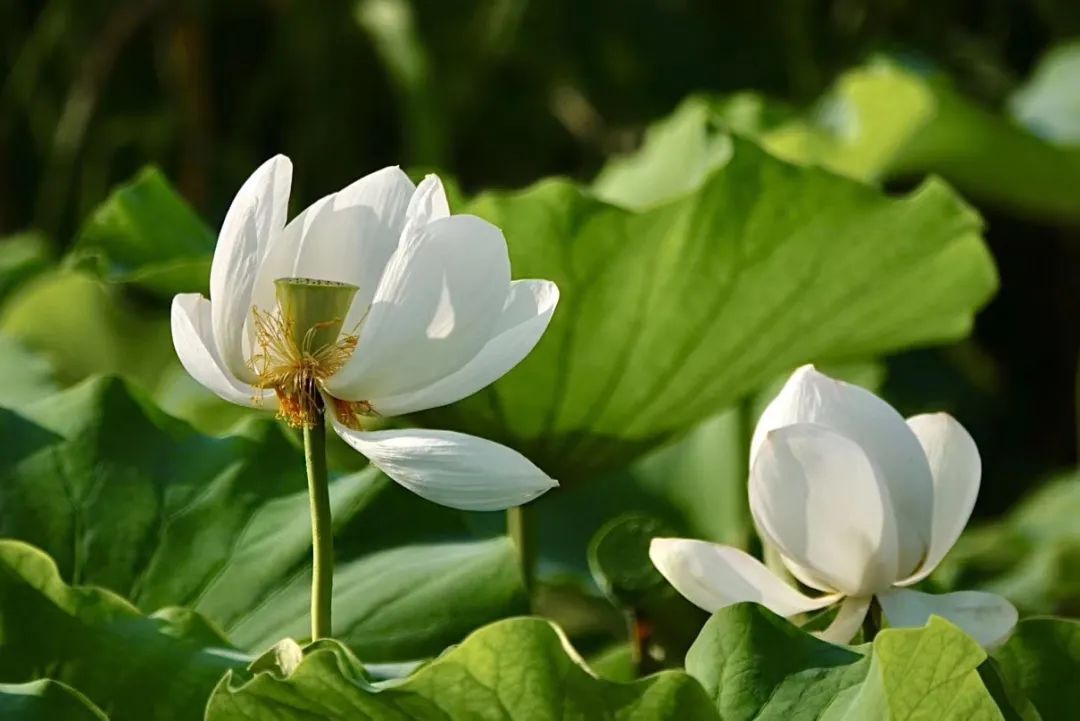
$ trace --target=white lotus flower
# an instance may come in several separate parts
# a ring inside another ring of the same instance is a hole
[[[682,595],[710,613],[736,602],[755,601],[785,617],[840,604],[836,618],[820,636],[835,643],[846,643],[855,636],[875,597],[891,627],[922,626],[932,613],[948,619],[986,647],[1004,642],[1018,619],[1015,607],[999,596],[978,591],[931,595],[906,588],[930,575],[957,540],[972,511],[980,483],[981,461],[974,441],[956,420],[944,413],[913,416],[906,422],[890,405],[864,389],[826,377],[809,365],[797,370],[760,418],[751,443],[749,493],[751,512],[762,541],[777,550],[794,578],[825,595],[809,597],[779,578],[754,558],[735,548],[691,539],[654,539],[649,553],[655,565]]]
[[[240,405],[277,407],[280,415],[295,425],[309,425],[324,403],[336,433],[392,478],[422,496],[445,505],[476,510],[494,510],[524,503],[558,484],[520,454],[499,444],[465,434],[433,430],[363,430],[364,419],[404,414],[449,404],[480,390],[510,370],[530,352],[544,332],[558,301],[558,288],[548,280],[511,280],[506,242],[499,228],[472,215],[451,215],[440,179],[430,174],[417,188],[396,166],[380,170],[320,200],[286,224],[292,169],[290,159],[279,155],[260,166],[240,189],[223,222],[211,269],[209,301],[198,294],[179,294],[172,303],[172,339],[183,366],[194,378],[226,400]]]

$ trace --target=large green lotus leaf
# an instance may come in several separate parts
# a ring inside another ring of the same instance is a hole
[[[1072,472],[1048,481],[1003,517],[974,526],[964,533],[933,578],[949,589],[978,588],[1006,596],[1026,613],[1056,613],[1070,615],[1080,613],[1080,527],[1076,520],[1080,515],[1080,477]]]
[[[1051,618],[1035,618],[1021,621],[1008,641],[993,654],[1006,678],[1030,700],[1045,721],[1073,718],[1080,707],[1080,653],[1080,621]]]
[[[228,669],[244,665],[248,659],[229,648],[219,633],[193,612],[176,609],[147,618],[117,595],[100,588],[66,585],[52,560],[40,550],[18,541],[0,540],[0,682],[19,685],[46,676],[75,688],[115,721],[177,721],[198,718],[214,686]]]
[[[987,658],[983,648],[957,628],[939,617],[933,617],[924,628],[883,630],[874,641],[869,672],[862,686],[844,691],[822,717],[822,721],[855,721],[861,719],[879,719],[883,721],[955,719],[1002,721],[1003,715],[983,681],[978,668]]]
[[[289,642],[278,647],[275,664],[268,668],[266,658],[256,664],[257,672],[238,672],[223,678],[207,707],[206,721],[250,721],[254,719],[352,721],[617,721],[659,721],[673,719],[684,721],[718,721],[718,716],[700,686],[683,672],[669,671],[627,684],[597,679],[583,664],[560,631],[548,622],[533,617],[507,620],[479,629],[461,644],[400,682],[375,686],[347,650],[335,642],[319,642],[302,650]]]
[[[168,301],[178,292],[208,292],[210,259],[216,242],[215,236],[186,202],[176,192],[157,168],[151,166],[144,169],[130,181],[116,188],[83,225],[74,248],[75,256],[91,255],[99,258],[104,277],[136,285]]]
[[[728,163],[690,196],[644,214],[631,213],[601,202],[571,184],[551,180],[521,194],[483,196],[465,209],[490,217],[507,230],[516,275],[553,278],[562,288],[562,303],[547,337],[519,369],[490,392],[431,416],[435,420],[513,442],[564,479],[624,465],[632,456],[700,422],[771,376],[806,360],[842,359],[951,338],[966,332],[973,312],[987,297],[995,283],[992,265],[978,237],[979,219],[942,185],[932,183],[905,199],[890,200],[876,192],[823,173],[788,166],[744,142],[726,139]],[[140,381],[167,409],[214,433],[229,429],[239,415],[184,378],[171,349],[167,319],[81,272],[51,273],[17,295],[0,316],[0,328],[47,356],[67,383],[94,373],[117,373]],[[153,198],[166,196],[180,203],[153,172],[117,192],[88,225],[84,236],[137,265],[144,257],[140,239]],[[172,253],[182,260],[206,244],[204,239],[190,247],[175,239],[162,242],[156,260]]]
[[[1001,719],[1001,713],[980,677],[979,668],[987,654],[972,640],[945,620],[935,617],[924,628],[883,630],[872,644],[851,648],[833,645],[817,639],[756,604],[741,604],[718,611],[709,621],[687,656],[686,669],[703,684],[725,721],[808,721],[815,720],[842,721],[920,719]]]
[[[83,695],[66,685],[53,680],[45,679],[19,684],[8,684],[0,683],[0,717],[8,721],[108,721],[107,717]]]
[[[821,641],[757,604],[739,604],[719,611],[705,625],[686,657],[686,670],[701,682],[725,721],[819,719],[839,695],[864,682],[870,667],[870,660],[857,651]]]
[[[339,564],[335,570],[334,607],[334,634],[369,659],[386,661],[405,660],[433,656],[447,645],[458,641],[468,632],[498,617],[525,609],[514,550],[509,539],[501,536],[485,540],[416,544],[375,552]],[[252,648],[264,648],[284,636],[301,637],[308,635],[308,612],[310,601],[310,582],[306,572],[280,587],[265,606],[232,619],[227,628],[233,642]],[[362,531],[365,520],[377,518],[373,513],[357,523]]]
[[[821,166],[856,179],[870,182],[935,173],[944,177],[966,194],[1033,218],[1080,225],[1080,210],[1074,189],[1080,185],[1080,149],[1063,149],[958,93],[944,78],[921,75],[881,59],[839,76],[832,89],[805,113],[796,113],[756,94],[744,93],[724,98],[692,97],[647,132],[642,147],[630,156],[611,160],[596,179],[596,188],[606,198],[629,207],[650,207],[697,187],[711,161],[714,168],[725,162],[723,129],[730,129],[755,138],[773,153],[792,162]],[[1071,102],[1061,90],[1063,76],[1055,74],[1053,94],[1040,89],[1039,101],[1018,101],[1031,126],[1047,124],[1046,115],[1055,112],[1055,131],[1060,137],[1062,124],[1078,122],[1061,104]],[[1052,109],[1047,108],[1047,97],[1055,101]]]
[[[307,632],[310,525],[302,456],[292,439],[270,422],[253,424],[245,436],[212,438],[165,414],[117,379],[93,379],[25,409],[26,417],[0,410],[0,429],[5,439],[0,457],[0,534],[34,543],[53,555],[66,581],[104,586],[130,599],[145,612],[176,604],[192,608],[221,626],[237,644],[259,651],[288,634],[303,637]],[[371,468],[330,482],[337,546],[334,633],[369,661],[400,660],[431,656],[481,624],[521,610],[521,588],[510,541],[503,536],[479,539],[469,532],[463,514],[419,500]]]
[[[996,288],[995,266],[980,238],[980,218],[941,182],[931,181],[904,198],[888,198],[872,188],[815,169],[799,168],[777,160],[750,143],[734,140],[730,160],[691,195],[640,214],[607,204],[567,182],[547,181],[521,193],[482,195],[466,209],[488,218],[505,230],[516,275],[553,279],[561,289],[560,307],[539,346],[513,371],[484,392],[426,417],[431,423],[511,442],[562,480],[572,480],[624,465],[642,452],[697,424],[781,373],[805,362],[866,358],[892,350],[959,337],[969,331],[973,314]]]

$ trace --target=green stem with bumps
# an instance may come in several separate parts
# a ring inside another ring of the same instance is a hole
[[[304,427],[303,434],[312,526],[313,552],[313,572],[311,598],[311,640],[329,637],[331,633],[331,618],[333,571],[333,546],[332,523],[326,460],[326,432],[324,418],[320,411],[314,424]]]

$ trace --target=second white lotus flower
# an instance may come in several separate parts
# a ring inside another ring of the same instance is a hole
[[[862,388],[828,378],[809,365],[797,370],[760,418],[751,443],[749,493],[751,514],[763,542],[777,551],[788,571],[803,584],[824,594],[810,597],[782,580],[753,557],[736,548],[690,539],[654,539],[649,553],[658,570],[690,601],[710,612],[738,602],[755,601],[785,617],[839,605],[837,616],[821,636],[838,644],[850,641],[859,629],[875,597],[891,627],[922,626],[932,613],[948,619],[988,648],[1004,642],[1016,624],[1017,612],[1007,600],[989,593],[964,591],[933,596],[906,588],[929,576],[953,545],[969,519],[980,485],[981,461],[973,439],[955,419],[944,413],[920,415],[905,420],[887,403]]]
[[[507,245],[500,229],[472,215],[451,215],[441,182],[431,174],[417,187],[396,166],[378,171],[313,204],[286,225],[292,166],[288,158],[279,155],[260,166],[243,185],[225,217],[212,263],[209,300],[197,294],[176,295],[172,309],[172,338],[182,364],[195,379],[231,403],[274,408],[293,425],[310,425],[324,409],[338,435],[397,482],[437,503],[473,510],[497,510],[525,503],[557,484],[532,463],[508,447],[461,433],[422,429],[365,431],[366,418],[400,415],[449,404],[482,389],[510,370],[530,352],[545,331],[559,298],[556,286],[547,280],[511,280]]]

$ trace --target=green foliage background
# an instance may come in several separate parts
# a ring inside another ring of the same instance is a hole
[[[241,0],[6,0],[0,7],[0,521],[0,544],[0,714],[21,718],[183,718],[242,719],[310,713],[475,718],[502,710],[517,718],[784,718],[809,693],[825,719],[906,718],[931,687],[918,668],[942,670],[930,708],[983,718],[1057,719],[1076,706],[1064,680],[1080,661],[1075,621],[1031,619],[990,658],[946,623],[882,634],[872,646],[830,647],[755,607],[734,607],[708,620],[674,593],[644,559],[650,534],[693,535],[757,549],[745,508],[745,445],[757,413],[784,372],[805,360],[879,391],[906,414],[944,408],[974,433],[985,465],[975,523],[930,582],[931,589],[982,588],[1006,595],[1026,613],[1080,615],[1080,482],[1076,474],[1080,277],[1080,6],[1069,0],[897,3],[854,0],[715,3],[686,0]],[[178,291],[204,290],[216,229],[234,192],[256,164],[277,151],[294,159],[293,211],[383,164],[442,173],[451,187],[453,208],[489,217],[507,232],[515,274],[555,279],[563,292],[560,311],[541,345],[514,373],[473,398],[410,420],[484,435],[519,447],[564,484],[529,509],[541,540],[540,584],[527,600],[500,516],[438,509],[407,494],[343,447],[332,448],[337,576],[335,642],[271,644],[305,634],[307,528],[296,438],[269,420],[218,402],[181,371],[169,343],[168,300]],[[682,667],[632,682],[625,615],[651,623],[655,656],[636,670]],[[438,656],[390,691],[380,681]],[[531,609],[558,622],[511,618]],[[570,640],[602,678],[584,672]]]
[[[153,161],[213,226],[246,173],[271,152],[287,152],[297,163],[294,203],[299,207],[368,170],[390,164],[441,169],[459,179],[464,190],[521,186],[553,173],[589,180],[611,154],[633,149],[644,125],[669,112],[689,93],[753,90],[795,109],[813,104],[840,73],[876,53],[887,52],[921,72],[943,72],[967,98],[993,112],[1001,109],[1051,45],[1080,35],[1080,8],[1067,0],[913,3],[792,0],[763,4],[596,0],[465,0],[257,1],[220,3],[203,0],[9,0],[0,6],[0,46],[5,64],[0,95],[0,233],[37,230],[54,256],[70,246],[82,221],[113,187]],[[979,320],[974,340],[940,352],[908,355],[893,361],[888,390],[906,411],[945,406],[966,418],[988,456],[987,478],[979,512],[999,513],[1025,492],[1024,479],[1069,463],[1075,457],[1073,383],[1078,344],[1077,225],[1048,218],[1020,218],[990,202],[979,208],[989,220],[988,240],[998,260],[1003,290]],[[905,188],[903,177],[888,182]]]

